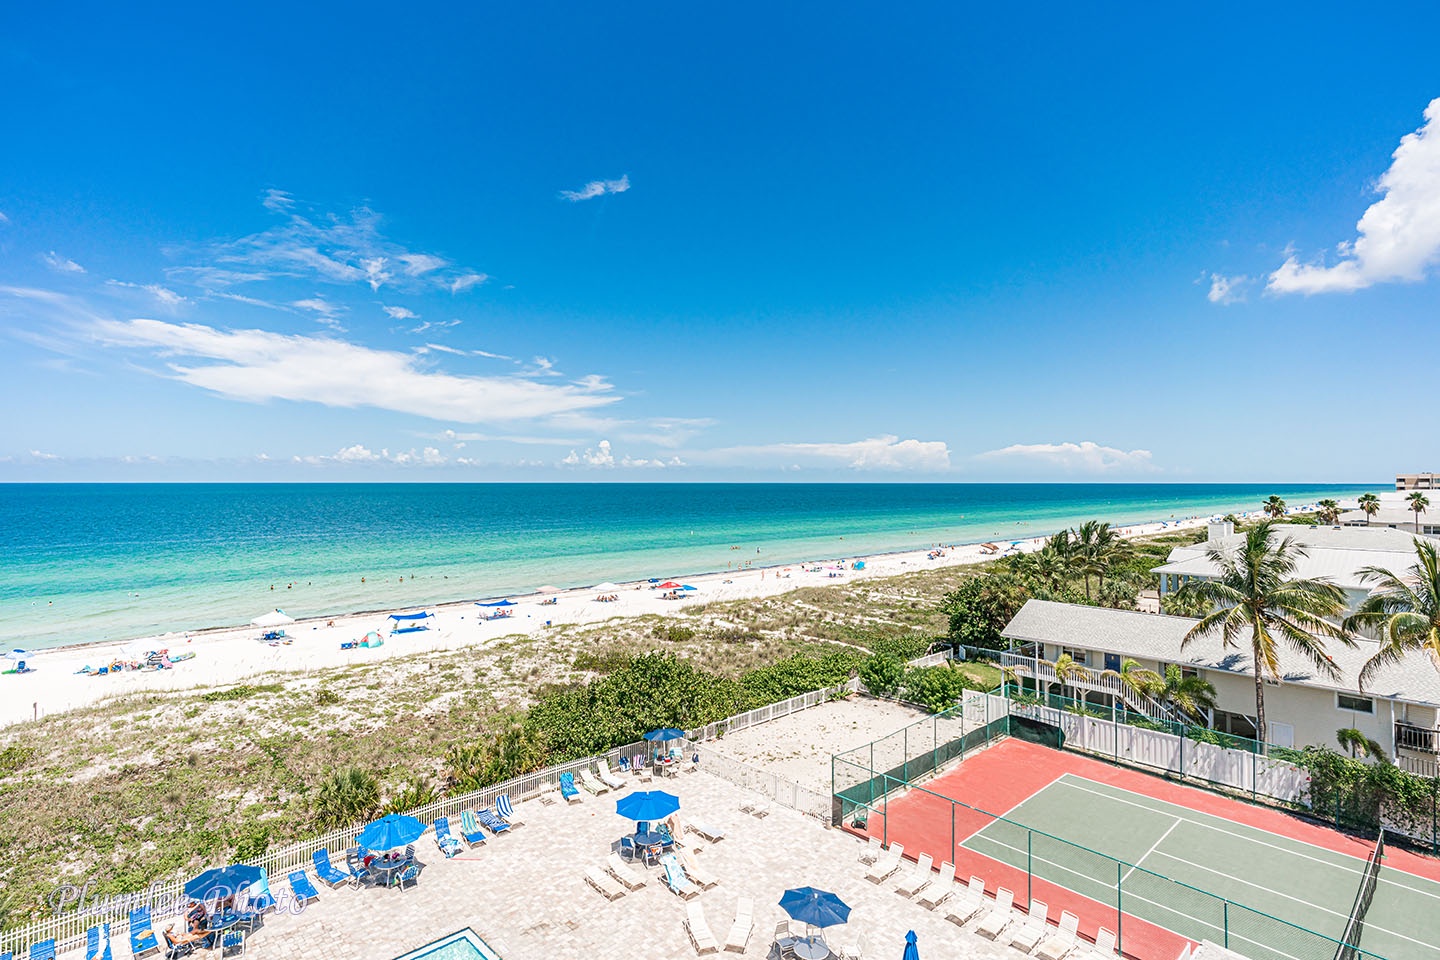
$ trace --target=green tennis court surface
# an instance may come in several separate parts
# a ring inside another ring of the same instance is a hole
[[[1195,940],[1209,939],[1255,960],[1314,960],[1335,947],[1305,933],[1311,931],[1340,940],[1366,866],[1361,859],[1067,773],[1007,813],[1008,822],[996,820],[966,839],[961,846],[1024,871],[1028,866],[1036,878],[1067,888],[1106,907],[1116,907],[1117,883],[1123,913]],[[1383,866],[1360,943],[1363,950],[1392,960],[1440,960],[1440,883]],[[1122,866],[1027,832],[1018,823],[1123,862]],[[1296,931],[1217,900],[1203,890],[1306,929]]]

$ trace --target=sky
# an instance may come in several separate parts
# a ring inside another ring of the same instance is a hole
[[[432,5],[10,5],[0,12],[0,352],[0,481],[95,480],[808,480],[1384,482],[1398,472],[1440,469],[1440,433],[1430,423],[1440,331],[1440,81],[1434,62],[1440,5],[1402,2],[1381,18],[1357,19],[1352,5],[1102,5],[818,4]]]

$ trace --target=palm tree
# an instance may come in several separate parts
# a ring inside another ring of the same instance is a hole
[[[1366,514],[1366,524],[1369,525],[1371,518],[1380,510],[1380,499],[1376,494],[1370,493],[1364,493],[1358,499],[1359,508]]]
[[[380,808],[380,794],[378,780],[372,775],[356,765],[331,772],[319,785],[315,800],[315,811],[317,820],[322,827],[344,826],[365,821]]]
[[[1338,622],[1346,607],[1344,591],[1325,579],[1300,579],[1293,576],[1298,560],[1307,554],[1291,537],[1276,538],[1272,521],[1264,521],[1248,531],[1238,553],[1229,553],[1217,542],[1206,552],[1220,573],[1217,579],[1192,582],[1193,591],[1214,607],[1183,637],[1182,649],[1196,639],[1220,631],[1225,648],[1237,647],[1248,629],[1255,684],[1257,740],[1265,744],[1264,682],[1267,676],[1278,679],[1281,675],[1279,659],[1281,641],[1311,663],[1320,674],[1335,680],[1341,672],[1324,649],[1326,637],[1354,646],[1352,634]]]
[[[1071,550],[1074,562],[1084,576],[1086,600],[1091,599],[1090,581],[1091,575],[1098,576],[1097,590],[1103,587],[1105,575],[1123,550],[1123,541],[1109,524],[1091,520],[1084,523],[1074,531]]]
[[[1415,532],[1420,534],[1420,514],[1424,512],[1429,505],[1429,500],[1422,492],[1414,491],[1408,497],[1409,508],[1415,515]]]
[[[1188,582],[1178,590],[1165,594],[1161,599],[1161,609],[1167,615],[1199,619],[1210,612],[1211,607],[1208,601],[1198,595]]]
[[[1346,628],[1353,631],[1364,629],[1372,630],[1379,641],[1379,650],[1363,666],[1358,680],[1362,689],[1381,667],[1400,662],[1410,650],[1425,650],[1436,664],[1440,666],[1440,561],[1435,544],[1415,538],[1416,563],[1402,575],[1379,567],[1366,567],[1361,570],[1361,583],[1373,582],[1378,585],[1345,622]]]
[[[1039,551],[1024,555],[1029,559],[1027,572],[1049,590],[1055,591],[1064,580],[1069,570],[1069,559],[1050,542]]]
[[[1143,702],[1144,698],[1155,695],[1165,682],[1158,673],[1141,666],[1139,662],[1131,658],[1124,658],[1118,671],[1108,670],[1102,672],[1101,676],[1115,678],[1123,689],[1133,695],[1136,700]]]
[[[1284,500],[1277,495],[1271,495],[1262,506],[1263,511],[1269,516],[1274,519],[1278,519],[1284,516],[1286,511],[1286,504]]]
[[[1056,661],[1054,665],[1055,674],[1061,685],[1062,691],[1062,697],[1073,681],[1090,681],[1093,675],[1085,666],[1079,663],[1068,653],[1064,653]]]
[[[1333,499],[1323,499],[1318,501],[1318,518],[1322,524],[1333,524],[1338,520],[1339,514],[1339,505],[1337,501]]]
[[[1382,762],[1386,762],[1388,758],[1383,746],[1356,728],[1343,728],[1336,731],[1336,738],[1339,745],[1343,748],[1348,750],[1352,758],[1362,755],[1368,757],[1372,757]]]
[[[1160,702],[1173,708],[1190,719],[1208,725],[1210,714],[1216,706],[1216,691],[1212,683],[1197,675],[1185,675],[1179,666],[1172,664],[1167,666],[1158,689],[1152,692]]]

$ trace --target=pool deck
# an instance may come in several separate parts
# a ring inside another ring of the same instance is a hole
[[[252,935],[246,955],[279,960],[390,960],[458,929],[470,926],[506,960],[660,960],[696,957],[684,926],[686,904],[665,888],[660,867],[633,866],[647,876],[647,886],[609,902],[584,881],[585,866],[603,867],[611,847],[632,825],[614,813],[617,794],[586,795],[581,803],[545,805],[533,798],[517,805],[516,814],[525,824],[447,862],[428,835],[416,846],[426,866],[417,885],[407,890],[320,888],[320,898],[298,915],[273,915]],[[922,957],[1013,959],[1014,949],[986,940],[895,893],[893,880],[878,886],[865,880],[856,837],[779,806],[761,820],[738,809],[751,794],[702,770],[653,784],[680,796],[682,817],[723,828],[727,838],[712,844],[690,833],[686,842],[720,883],[698,897],[713,935],[723,944],[740,896],[754,900],[754,928],[744,957],[772,956],[775,924],[786,917],[777,904],[785,888],[811,885],[836,892],[853,908],[849,924],[831,929],[831,944],[853,945],[862,934],[867,941],[865,957],[900,955],[907,929],[917,931]],[[278,891],[286,882],[279,876],[271,881]]]

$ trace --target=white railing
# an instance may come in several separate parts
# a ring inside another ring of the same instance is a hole
[[[1053,662],[1009,651],[1003,651],[1000,655],[1001,664],[1010,669],[1018,676],[1029,676],[1039,680],[1063,685],[1108,693],[1122,700],[1134,711],[1158,721],[1167,721],[1175,719],[1170,712],[1158,701],[1146,694],[1129,688],[1112,672],[1086,669],[1086,675],[1064,678],[1059,677]]]
[[[710,745],[697,745],[692,748],[700,758],[698,770],[728,781],[744,789],[763,795],[774,802],[828,823],[832,801],[829,795],[718,752]]]
[[[859,686],[858,679],[852,679],[836,686],[806,693],[783,701],[768,705],[687,731],[687,740],[702,741],[764,723],[825,703],[832,699],[856,692]]]

